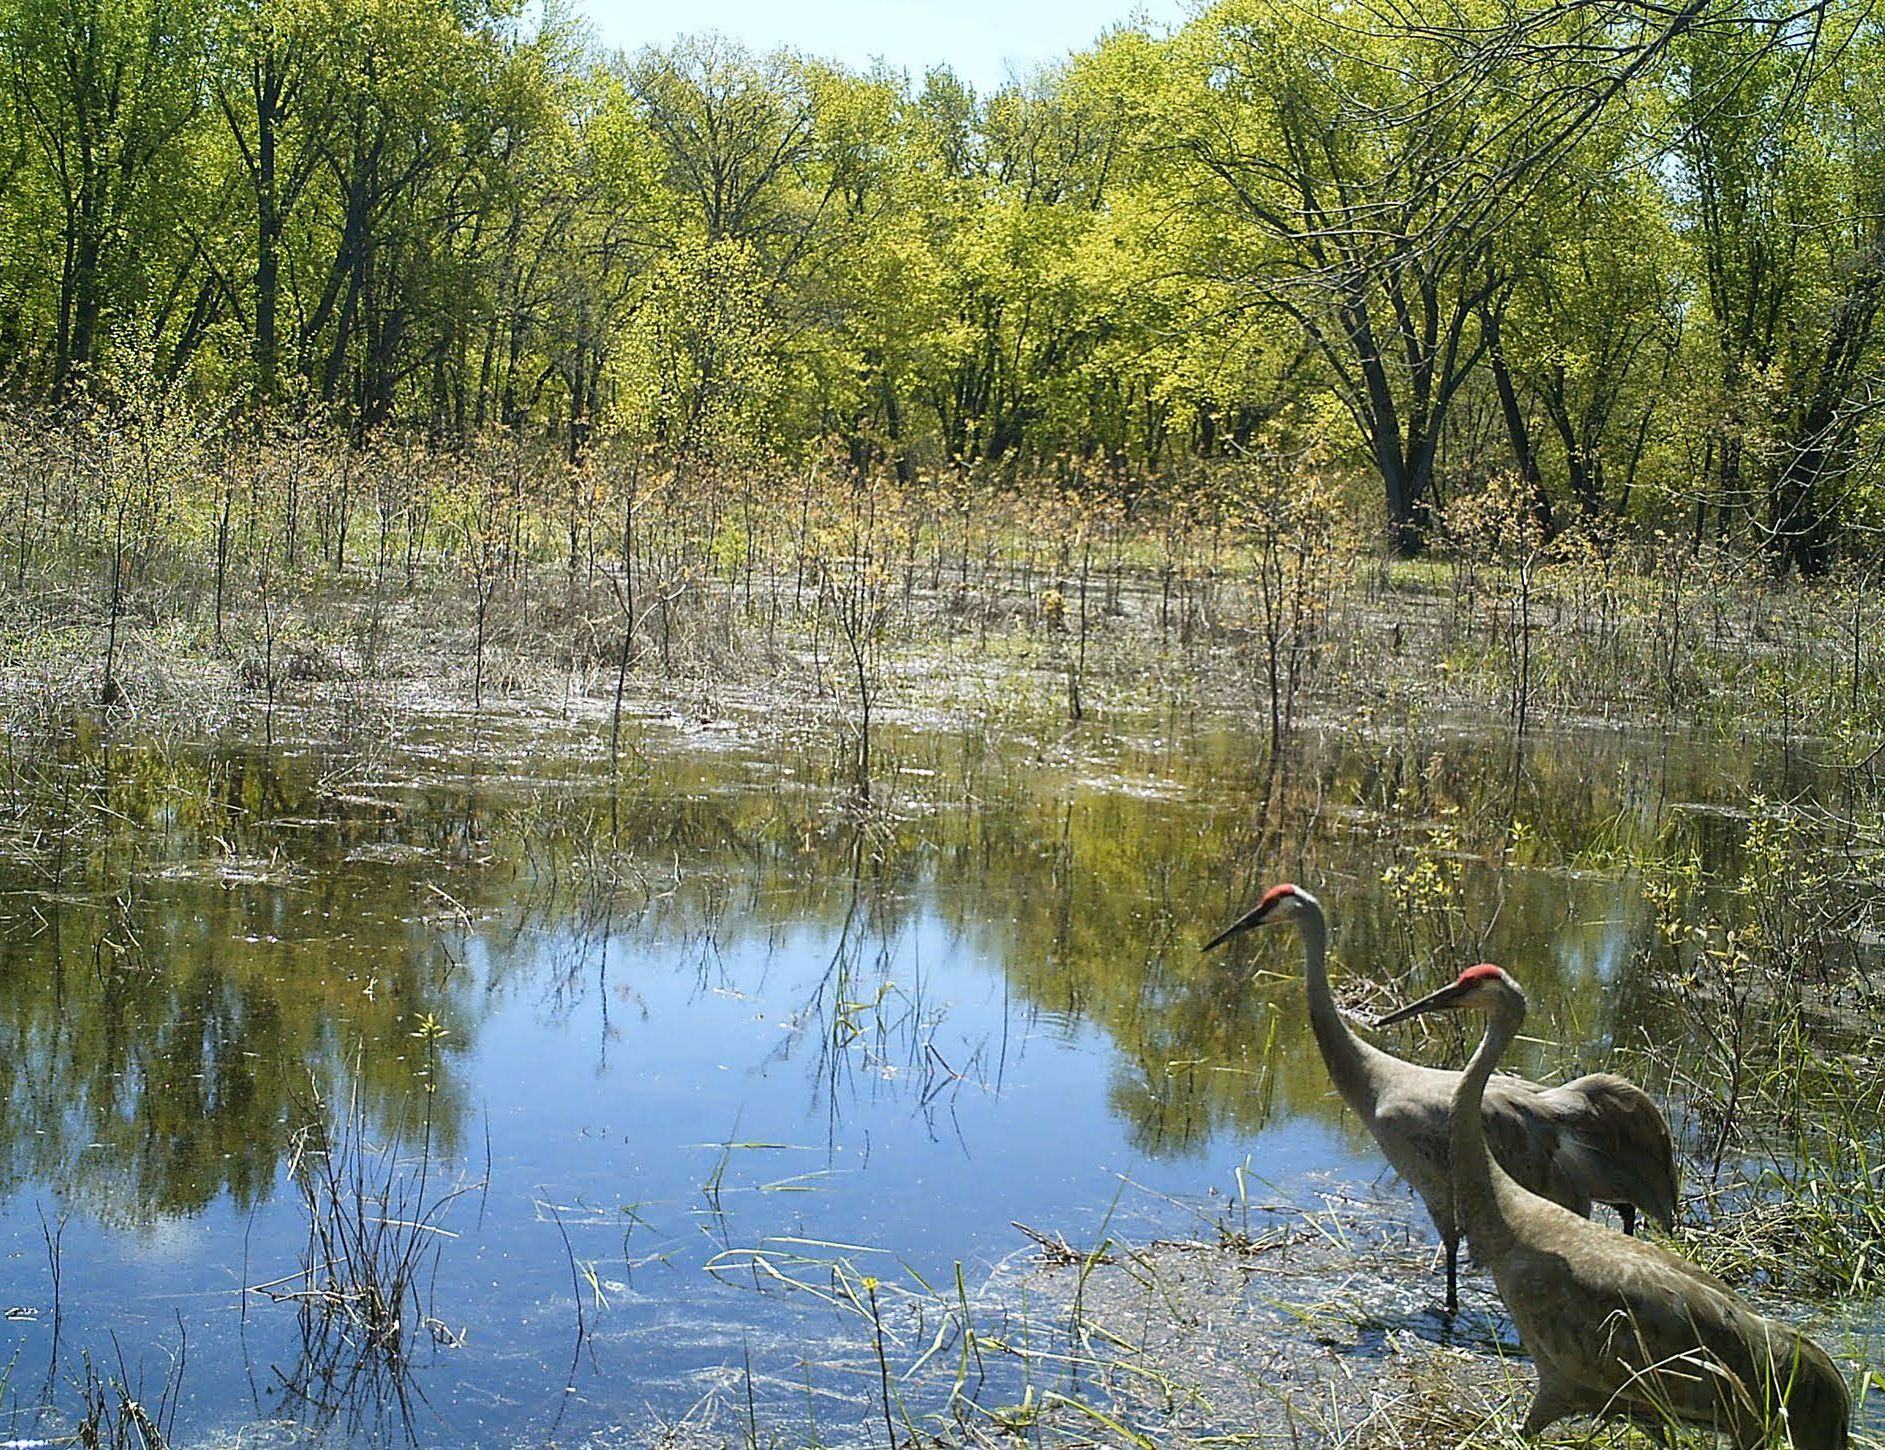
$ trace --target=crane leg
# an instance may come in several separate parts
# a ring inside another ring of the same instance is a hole
[[[1571,1404],[1549,1389],[1541,1380],[1523,1425],[1522,1432],[1527,1437],[1533,1436],[1551,1424],[1573,1412]]]
[[[1458,1240],[1449,1238],[1445,1243],[1446,1265],[1446,1314],[1451,1315],[1458,1311],[1457,1281]]]

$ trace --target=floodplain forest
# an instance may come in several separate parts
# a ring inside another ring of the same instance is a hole
[[[0,110],[10,142],[0,184],[0,386],[20,418],[70,418],[156,392],[219,418],[287,416],[458,448],[492,430],[556,445],[571,462],[624,447],[695,468],[763,470],[775,483],[816,459],[938,480],[1071,485],[1131,510],[1169,511],[1213,462],[1265,452],[1334,469],[1370,534],[1417,552],[1455,506],[1508,474],[1547,535],[1579,523],[1680,529],[1760,550],[1770,567],[1818,575],[1872,534],[1881,257],[1881,26],[1865,4],[1629,3],[1424,11],[1244,0],[1207,7],[1168,37],[1121,25],[1058,64],[979,96],[950,72],[854,71],[794,53],[755,55],[714,34],[633,55],[601,53],[575,12],[504,4],[9,0],[0,10]]]
[[[1876,1292],[1885,1272],[1885,592],[1885,18],[1859,0],[1219,1],[1166,32],[1129,22],[996,89],[698,35],[631,55],[603,50],[575,9],[502,0],[0,0],[0,889],[7,1061],[0,1138],[22,1326],[0,1393],[8,1434],[149,1447],[284,1424],[329,1443],[1518,1446],[1527,1375],[1476,1272],[1460,1276],[1486,1342],[1432,1333],[1421,1228],[1364,1181],[1379,1162],[1330,1100],[1287,951],[1198,948],[1267,884],[1295,877],[1329,903],[1341,1006],[1365,1020],[1509,946],[1532,1001],[1529,1076],[1625,1071],[1669,1110],[1683,1177],[1673,1245],[1824,1345],[1853,1392],[1855,1444],[1885,1444]],[[1395,1048],[1437,1063],[1462,1043],[1437,1026]],[[130,1282],[175,1322],[124,1323]],[[239,1321],[201,1279],[231,1278]]]

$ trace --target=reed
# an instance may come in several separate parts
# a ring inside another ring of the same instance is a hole
[[[306,1218],[307,1234],[300,1267],[289,1275],[250,1287],[249,1292],[297,1308],[301,1352],[292,1366],[275,1371],[285,1411],[321,1425],[386,1428],[382,1420],[409,1432],[420,1398],[412,1374],[421,1347],[450,1348],[463,1340],[437,1313],[433,1293],[439,1255],[457,1235],[444,1222],[456,1201],[483,1188],[483,1181],[445,1180],[434,1157],[429,1106],[423,1109],[414,1142],[371,1143],[365,1114],[356,1096],[331,1113],[317,1092],[292,1146],[288,1169]],[[436,1047],[436,1031],[422,1023],[428,1052]]]

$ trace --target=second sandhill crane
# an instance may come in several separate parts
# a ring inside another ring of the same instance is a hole
[[[1796,1450],[1846,1450],[1850,1439],[1851,1393],[1830,1358],[1800,1331],[1758,1313],[1718,1279],[1661,1246],[1630,1238],[1573,1214],[1517,1184],[1488,1151],[1482,1100],[1497,1061],[1524,1021],[1525,1000],[1516,982],[1497,965],[1469,966],[1451,985],[1382,1017],[1379,1026],[1435,1011],[1478,1011],[1486,1017],[1486,1033],[1454,1089],[1448,1132],[1456,1179],[1454,1202],[1477,1261],[1488,1268],[1538,1372],[1539,1385],[1523,1426],[1528,1436],[1570,1415],[1625,1416],[1665,1427],[1673,1421],[1702,1425],[1727,1434],[1737,1450],[1752,1450],[1779,1440]]]
[[[1671,1229],[1677,1199],[1677,1175],[1669,1126],[1652,1099],[1632,1082],[1612,1074],[1598,1072],[1552,1088],[1504,1074],[1489,1083],[1484,1102],[1485,1133],[1505,1170],[1528,1189],[1587,1217],[1594,1201],[1617,1204],[1628,1233],[1638,1208]],[[1339,1095],[1368,1128],[1392,1166],[1422,1198],[1445,1247],[1447,1309],[1456,1311],[1458,1248],[1462,1231],[1454,1207],[1448,1121],[1459,1073],[1412,1063],[1376,1048],[1355,1034],[1333,1003],[1326,966],[1327,919],[1317,898],[1292,883],[1271,887],[1258,904],[1204,945],[1207,951],[1249,929],[1280,922],[1296,922],[1303,940],[1309,1017],[1323,1058]]]

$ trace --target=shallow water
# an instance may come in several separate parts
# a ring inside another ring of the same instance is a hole
[[[1499,731],[1440,724],[1378,740],[1360,727],[1311,735],[1276,779],[1252,778],[1259,743],[1232,724],[1146,720],[993,742],[975,730],[886,733],[874,811],[861,819],[834,785],[830,750],[765,731],[643,721],[612,791],[597,729],[553,720],[438,718],[341,750],[245,742],[113,742],[88,729],[18,766],[1,872],[0,1237],[12,1436],[69,1429],[86,1357],[155,1404],[174,1366],[177,1441],[503,1444],[640,1440],[720,1399],[834,1441],[878,1433],[885,1371],[913,1418],[939,1408],[937,1384],[912,1372],[953,1302],[987,1334],[1025,1332],[1028,1310],[996,1270],[1030,1245],[1015,1222],[1078,1244],[1208,1234],[1217,1219],[1378,1181],[1379,1160],[1330,1094],[1302,1012],[1295,939],[1255,941],[1208,960],[1196,945],[1273,879],[1299,878],[1331,906],[1340,990],[1392,975],[1373,1007],[1484,956],[1510,964],[1532,991],[1534,1036],[1519,1067],[1553,1077],[1656,1028],[1631,977],[1647,917],[1613,864],[1665,828],[1728,851],[1734,833],[1705,806],[1731,807],[1777,768],[1746,753],[1592,730],[1539,737],[1518,762]],[[418,1273],[394,1345],[288,1298],[323,1259],[295,1175],[318,1186],[323,1162],[360,1175],[341,1205]],[[990,1401],[1029,1393],[1019,1370],[980,1367]],[[1404,1038],[1396,1049],[1459,1060],[1458,1040]],[[321,1159],[308,1124],[329,1123],[340,1147]]]

